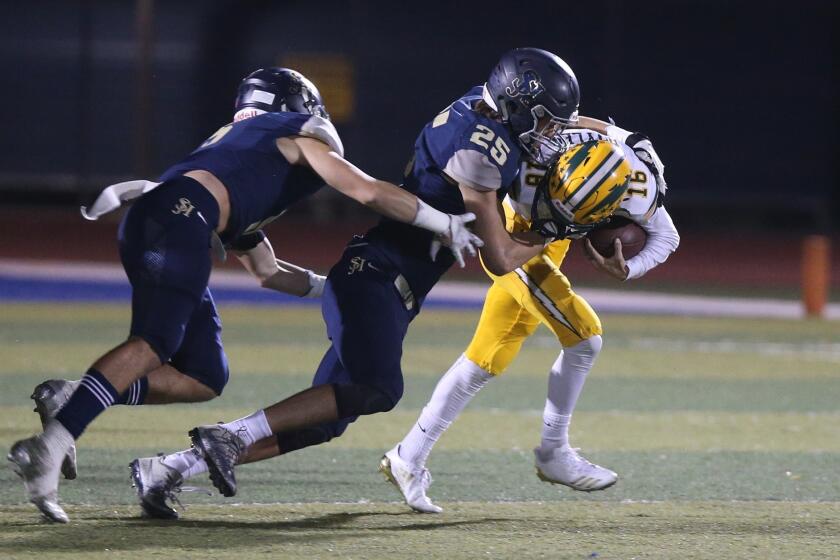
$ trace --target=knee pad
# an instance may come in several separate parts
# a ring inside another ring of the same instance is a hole
[[[581,368],[587,372],[592,366],[602,347],[602,337],[599,335],[594,335],[573,346],[564,349],[552,367],[552,371],[560,372],[563,363],[570,367]]]
[[[333,384],[339,418],[358,416],[390,411],[398,403],[399,395],[395,398],[384,391],[372,386],[357,384]]]
[[[601,335],[594,335],[589,338],[584,340],[579,344],[569,349],[569,350],[580,353],[580,355],[587,355],[593,358],[597,356],[602,348],[603,342]]]

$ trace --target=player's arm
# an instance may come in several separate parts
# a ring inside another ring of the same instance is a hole
[[[580,116],[577,123],[575,124],[575,128],[583,128],[597,131],[603,134],[609,135],[608,127],[610,127],[611,123],[590,117],[584,116]]]
[[[584,239],[584,247],[590,262],[598,269],[610,276],[619,280],[627,280],[639,278],[655,267],[663,263],[678,247],[680,240],[679,235],[670,216],[664,207],[659,207],[649,220],[631,218],[643,228],[647,234],[645,245],[640,252],[626,262],[622,252],[621,240],[615,239],[613,256],[608,258],[601,255],[592,245],[588,239]]]
[[[511,234],[504,228],[505,220],[504,211],[495,191],[487,190],[483,191],[461,184],[459,187],[463,197],[466,209],[476,216],[474,229],[484,242],[484,246],[480,249],[482,260],[488,271],[495,275],[503,275],[514,270],[541,252],[545,245],[545,239],[535,233],[527,232]]]
[[[233,248],[232,251],[252,276],[257,279],[262,287],[301,297],[319,297],[323,291],[325,278],[311,271],[283,261],[276,259],[273,249],[267,238],[263,235],[257,244],[247,249],[243,247]]]
[[[475,247],[481,246],[481,241],[466,228],[465,224],[475,218],[467,214],[456,216],[447,214],[433,208],[412,194],[388,182],[376,179],[368,175],[338,154],[329,146],[320,140],[306,137],[278,138],[278,148],[290,163],[307,165],[321,177],[326,183],[347,196],[389,218],[423,228],[442,236],[462,266],[463,262],[460,252],[465,249],[475,256]]]
[[[626,262],[627,273],[626,280],[640,278],[650,270],[663,263],[678,248],[680,241],[680,236],[670,216],[665,207],[661,205],[647,222],[639,222],[639,225],[647,232],[647,239],[645,245],[639,253]]]

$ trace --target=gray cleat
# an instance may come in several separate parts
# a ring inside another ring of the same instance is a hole
[[[179,519],[179,514],[170,503],[174,502],[181,506],[181,502],[177,499],[177,493],[181,492],[183,480],[182,475],[175,469],[164,464],[162,455],[155,457],[139,458],[132,461],[129,466],[131,473],[132,486],[135,488],[144,517],[160,519]]]
[[[236,484],[234,468],[244,453],[246,446],[244,441],[235,433],[219,425],[206,425],[193,428],[189,433],[193,447],[202,455],[208,466],[211,480],[216,488],[227,498],[236,495]]]
[[[30,398],[36,402],[34,411],[38,413],[42,425],[42,429],[46,427],[48,421],[53,418],[67,401],[79,385],[81,381],[57,380],[48,380],[36,386]],[[77,478],[76,448],[75,444],[70,447],[61,465],[61,470],[65,478],[71,480]]]
[[[23,480],[29,499],[41,512],[46,519],[56,522],[67,523],[69,519],[66,513],[58,503],[58,476],[61,459],[53,456],[42,435],[32,437],[16,442],[12,447],[7,457],[12,464],[12,468]]]

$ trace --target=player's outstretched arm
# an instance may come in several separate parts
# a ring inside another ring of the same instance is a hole
[[[459,185],[467,210],[476,215],[475,230],[484,242],[481,252],[483,263],[492,274],[503,275],[514,270],[541,252],[545,245],[545,239],[533,232],[511,234],[504,228],[505,218],[503,210],[495,191],[480,191],[465,185]]]
[[[246,251],[233,251],[243,265],[260,283],[262,287],[301,297],[320,297],[323,291],[325,277],[318,275],[311,271],[283,261],[276,259],[273,249],[268,239],[264,238],[254,247]]]
[[[412,194],[388,182],[373,178],[346,160],[320,140],[304,137],[277,139],[278,148],[290,163],[308,165],[328,184],[340,192],[381,214],[392,219],[427,229],[441,236],[444,244],[450,248],[461,266],[464,266],[462,254],[464,249],[474,256],[483,242],[469,231],[465,225],[475,217],[468,214],[454,216],[436,210]]]

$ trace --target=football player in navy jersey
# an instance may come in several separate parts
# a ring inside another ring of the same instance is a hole
[[[235,466],[323,443],[341,435],[358,416],[391,410],[402,397],[403,381],[400,363],[403,339],[410,322],[417,315],[428,292],[455,260],[447,253],[430,259],[428,247],[436,242],[433,235],[387,217],[364,235],[353,239],[328,275],[321,306],[331,344],[316,372],[312,387],[239,421],[228,424],[198,427],[189,432],[195,448],[159,458],[147,458],[144,486],[156,491],[139,492],[144,511],[175,518],[176,513],[165,501],[186,477],[208,469],[213,483],[226,497],[236,494]],[[485,243],[479,252],[486,267],[498,275],[511,271],[541,251],[546,239],[531,232],[507,233],[499,196],[515,181],[522,158],[540,159],[544,145],[557,142],[559,132],[578,117],[579,89],[572,70],[556,55],[537,49],[515,49],[504,55],[485,84],[474,88],[447,107],[422,129],[402,187],[441,211],[455,213],[468,211],[476,215],[475,230]],[[186,459],[181,469],[172,468],[174,455]]]
[[[272,67],[252,73],[239,85],[234,122],[221,128],[190,155],[163,173],[160,184],[138,180],[108,187],[90,209],[82,211],[91,220],[141,194],[123,218],[119,230],[119,255],[132,287],[132,317],[129,338],[97,360],[79,382],[53,380],[39,385],[33,395],[45,430],[42,434],[14,443],[8,457],[15,471],[22,477],[29,498],[50,521],[67,522],[67,516],[57,501],[59,469],[69,478],[76,477],[74,443],[90,423],[110,405],[204,401],[219,395],[228,380],[228,365],[220,338],[221,326],[208,285],[212,262],[209,247],[232,250],[263,286],[302,296],[318,296],[324,290],[324,277],[277,260],[261,228],[295,202],[317,191],[325,183],[405,227],[404,236],[426,231],[423,259],[432,264],[431,239],[450,247],[436,256],[439,262],[463,261],[461,254],[465,249],[473,254],[482,241],[464,226],[475,217],[460,208],[459,215],[446,214],[407,190],[370,177],[343,158],[343,147],[314,85],[296,71]],[[359,268],[360,275],[370,275],[372,261]]]

